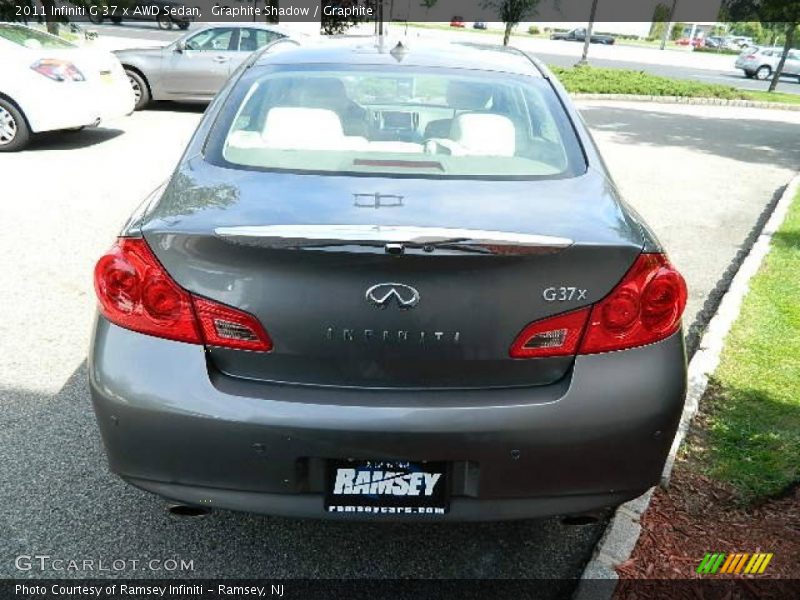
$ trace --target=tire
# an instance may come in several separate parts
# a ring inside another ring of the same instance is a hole
[[[104,20],[104,17],[98,14],[93,15],[90,11],[88,18],[90,22],[94,24],[102,24]]]
[[[119,25],[122,23],[122,18],[120,17],[111,17],[112,24]]]
[[[31,136],[31,131],[24,116],[18,108],[12,103],[0,97],[0,152],[11,152],[21,150],[29,143]]]
[[[184,30],[188,29],[191,22],[187,21],[181,21],[177,23],[179,29]]]
[[[755,72],[755,78],[761,81],[768,80],[772,73],[772,68],[766,65],[762,65],[762,66],[758,68]]]
[[[744,76],[749,79],[753,79],[755,75],[756,74],[752,71],[744,71]]]
[[[167,15],[159,15],[157,18],[157,23],[160,29],[164,30],[168,30],[172,29],[173,23],[172,19]]]
[[[136,71],[126,68],[125,72],[127,76],[135,95],[135,103],[134,110],[141,110],[147,106],[151,99],[150,90],[144,77]]]

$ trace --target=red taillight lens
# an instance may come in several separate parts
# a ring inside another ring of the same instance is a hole
[[[208,300],[194,297],[194,303],[202,331],[207,345],[254,351],[270,351],[272,347],[271,339],[256,318],[249,314]]]
[[[604,299],[590,307],[548,318],[530,324],[517,336],[509,351],[512,358],[552,357],[605,352],[650,344],[666,338],[678,330],[687,299],[687,289],[683,278],[662,254],[641,254],[620,282]]]
[[[683,278],[670,264],[663,254],[641,254],[621,282],[602,300],[593,306],[584,338],[579,349],[579,354],[586,354],[618,350],[654,343],[671,335],[678,330],[687,298],[687,289]]]
[[[517,358],[550,357],[572,355],[576,353],[590,310],[586,308],[531,323],[519,334],[510,349],[510,357]]]
[[[205,299],[193,296],[177,284],[163,268],[142,238],[122,238],[97,262],[94,275],[95,287],[102,313],[108,320],[124,328],[158,337],[191,343],[258,351],[269,351],[272,347],[271,340],[255,317],[242,311]]]
[[[73,81],[77,82],[86,81],[83,73],[72,63],[64,60],[56,59],[40,59],[31,65],[31,69],[55,81],[61,82],[66,81]]]
[[[95,268],[95,287],[103,315],[110,321],[125,328],[159,337],[192,343],[202,343],[194,313],[190,294],[178,286],[163,269],[143,239],[121,238],[106,255],[99,260]]]

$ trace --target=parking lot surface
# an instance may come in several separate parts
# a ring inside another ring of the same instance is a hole
[[[132,569],[110,573],[117,576],[274,577],[447,577],[502,578],[573,577],[579,574],[602,530],[602,524],[567,526],[556,520],[458,525],[392,524],[357,524],[286,520],[220,511],[194,521],[168,515],[159,499],[121,483],[107,471],[89,399],[84,365],[94,305],[91,272],[95,260],[111,243],[126,217],[145,195],[169,175],[201,114],[195,108],[163,105],[90,131],[42,136],[26,153],[0,156],[3,190],[0,217],[5,226],[0,241],[5,285],[0,286],[0,305],[7,307],[0,331],[13,350],[0,355],[0,503],[0,577],[86,577],[99,573],[15,569],[16,555],[44,554],[64,559],[181,559],[194,562],[191,573]],[[688,281],[691,293],[687,322],[695,318],[774,195],[800,165],[800,114],[726,108],[590,103],[582,108],[624,194],[654,227]]]

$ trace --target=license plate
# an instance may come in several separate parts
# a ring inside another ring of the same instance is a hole
[[[342,461],[332,460],[328,462],[325,502],[325,511],[333,513],[356,513],[380,515],[443,515],[449,510],[449,490],[447,478],[447,462],[420,462],[376,460]]]

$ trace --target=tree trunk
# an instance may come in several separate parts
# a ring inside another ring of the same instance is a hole
[[[45,20],[48,33],[54,35],[58,35],[58,23],[53,13],[55,6],[54,0],[41,0],[41,4],[45,11]]]
[[[674,23],[674,18],[678,2],[678,0],[673,0],[673,2],[668,18],[665,28],[664,34],[661,43],[660,49],[665,50],[667,42],[671,34]]]
[[[508,46],[508,45],[513,27],[513,23],[507,22],[505,25],[505,29],[504,33],[503,44],[504,46]]]
[[[591,8],[589,21],[587,25],[582,56],[581,60],[579,61],[578,65],[583,66],[588,65],[588,56],[594,24],[598,2],[598,0],[593,0]]]
[[[774,92],[776,89],[785,65],[788,54],[793,45],[798,25],[797,23],[791,23],[787,25],[786,38],[781,58],[777,66],[768,90],[770,92]]]

